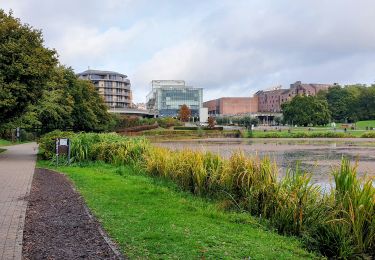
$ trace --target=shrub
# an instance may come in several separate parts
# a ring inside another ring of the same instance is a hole
[[[361,136],[361,138],[375,138],[375,132],[366,132],[365,134],[364,132]]]
[[[123,133],[130,132],[138,132],[148,130],[155,129],[159,127],[157,124],[152,124],[154,125],[143,125],[131,127],[125,128],[118,131],[119,132],[125,132]]]
[[[43,159],[52,159],[56,152],[56,139],[59,138],[69,138],[75,134],[72,132],[64,132],[59,130],[55,130],[42,136],[39,140],[39,153]]]

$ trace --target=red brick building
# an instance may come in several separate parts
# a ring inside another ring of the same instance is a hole
[[[299,81],[292,84],[291,84],[289,89],[282,89],[281,87],[277,87],[274,89],[267,91],[259,91],[253,96],[258,96],[259,101],[258,110],[260,112],[281,112],[281,104],[285,103],[286,101],[290,100],[297,95],[315,95],[322,90],[326,90],[334,84],[304,84]]]
[[[203,103],[203,107],[208,108],[209,115],[238,115],[243,114],[254,113],[258,112],[258,97],[223,97],[218,99],[208,101]]]
[[[261,112],[280,113],[281,111],[281,104],[291,99],[297,95],[315,95],[322,90],[326,90],[335,84],[305,84],[298,81],[292,84],[291,84],[289,89],[284,89],[280,86],[270,90],[256,92],[254,97],[225,97],[204,102],[202,106],[208,108],[209,115],[237,115]]]

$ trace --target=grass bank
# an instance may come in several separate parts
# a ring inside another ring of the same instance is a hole
[[[370,136],[366,131],[357,131],[359,130],[353,131],[349,130],[346,132],[323,129],[312,130],[310,131],[307,129],[292,129],[292,131],[284,130],[281,131],[277,130],[268,130],[266,131],[256,130],[249,132],[244,133],[244,136],[250,138],[345,138],[366,137],[370,137],[375,136],[375,132],[373,133],[370,132]]]
[[[334,187],[328,192],[322,193],[320,187],[311,183],[311,174],[302,171],[297,167],[293,170],[289,170],[285,177],[280,178],[277,165],[267,157],[247,156],[242,152],[234,152],[230,158],[225,159],[216,154],[188,150],[174,151],[150,145],[145,138],[127,138],[114,134],[79,134],[54,132],[42,137],[40,145],[44,158],[53,159],[54,141],[55,136],[66,137],[70,135],[72,142],[71,154],[73,161],[80,164],[96,161],[102,161],[116,166],[137,165],[143,172],[152,177],[159,178],[174,182],[183,190],[199,196],[222,200],[226,208],[241,210],[254,216],[267,220],[279,233],[300,237],[307,247],[320,252],[327,257],[346,258],[358,256],[367,257],[374,256],[375,248],[375,188],[371,179],[360,180],[357,176],[356,165],[352,166],[347,159],[343,159],[341,167],[333,170],[326,174],[331,174],[334,179]],[[107,184],[104,178],[103,185]]]
[[[89,207],[103,224],[110,236],[116,240],[124,254],[130,258],[139,259],[145,258],[152,259],[204,259],[272,259],[311,259],[316,257],[312,254],[305,251],[298,240],[294,238],[281,236],[262,227],[256,219],[245,213],[225,212],[218,203],[197,197],[182,191],[178,186],[167,180],[140,175],[138,170],[131,166],[119,167],[101,163],[92,163],[84,167],[61,167],[57,169],[67,174],[83,196]],[[38,166],[49,167],[49,163],[39,161]]]
[[[7,140],[1,139],[0,140],[0,146],[2,146],[11,145],[12,143],[12,142]]]

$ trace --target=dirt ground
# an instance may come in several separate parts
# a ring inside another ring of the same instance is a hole
[[[23,259],[124,259],[115,249],[113,251],[102,235],[99,223],[89,214],[82,199],[74,189],[69,181],[64,175],[43,169],[36,169],[31,189],[26,216],[23,243]]]

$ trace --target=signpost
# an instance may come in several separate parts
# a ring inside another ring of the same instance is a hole
[[[20,140],[20,129],[18,126],[16,129],[16,138],[19,143]]]
[[[56,141],[56,164],[58,167],[59,160],[59,156],[61,155],[65,155],[67,156],[68,164],[70,164],[70,139],[66,138],[57,138]]]

